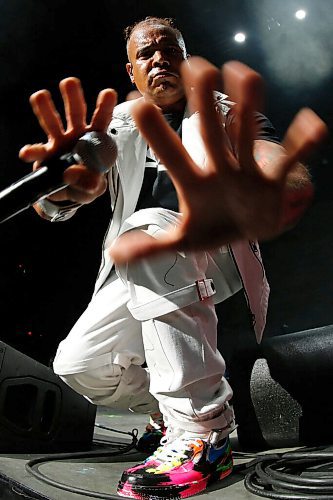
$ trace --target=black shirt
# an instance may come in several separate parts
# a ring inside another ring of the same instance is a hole
[[[157,207],[163,207],[178,212],[179,210],[177,194],[173,184],[165,168],[155,156],[152,150],[148,146],[147,151],[144,178],[136,208],[136,211],[146,208]],[[256,120],[258,127],[256,139],[261,139],[273,142],[281,143],[272,124],[269,119],[260,113],[255,113]],[[170,113],[164,114],[164,117],[172,128],[177,132],[181,138],[182,129],[183,112],[179,113]],[[227,120],[233,120],[233,114],[229,112],[227,116]]]

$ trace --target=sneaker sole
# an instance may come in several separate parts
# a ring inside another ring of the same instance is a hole
[[[208,477],[192,483],[176,484],[168,486],[153,488],[138,486],[133,486],[128,483],[119,483],[117,491],[118,495],[123,497],[132,498],[138,500],[178,500],[181,498],[186,498],[200,493],[206,489],[208,485],[224,479],[232,473],[233,467],[233,461],[220,472],[218,471]]]

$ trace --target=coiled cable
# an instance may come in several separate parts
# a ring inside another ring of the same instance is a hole
[[[333,500],[333,450],[329,448],[314,448],[308,449],[302,449],[284,453],[262,455],[246,465],[246,468],[253,468],[245,477],[244,484],[245,488],[250,492],[258,496],[278,500],[283,499],[287,500],[292,499]]]

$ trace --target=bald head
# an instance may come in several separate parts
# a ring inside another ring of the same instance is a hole
[[[157,29],[169,28],[174,34],[183,52],[184,59],[187,58],[186,48],[183,36],[180,30],[176,27],[173,19],[169,18],[162,18],[149,16],[144,19],[133,24],[129,26],[124,29],[124,35],[126,43],[127,53],[129,55],[129,44],[133,34],[137,30],[141,28],[149,28],[153,27]]]

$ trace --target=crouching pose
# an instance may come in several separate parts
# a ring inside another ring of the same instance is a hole
[[[234,415],[229,403],[233,392],[224,376],[225,363],[217,347],[217,319],[214,305],[243,289],[251,315],[254,331],[259,342],[264,329],[269,290],[256,238],[271,238],[296,221],[311,199],[312,189],[307,170],[297,161],[325,136],[325,125],[309,110],[304,110],[295,120],[281,146],[269,121],[257,111],[260,77],[247,67],[235,62],[224,66],[224,84],[232,90],[236,105],[224,94],[217,91],[221,80],[220,72],[206,61],[196,58],[188,59],[182,34],[168,19],[148,18],[126,29],[128,60],[127,73],[143,97],[115,106],[115,92],[109,89],[101,91],[92,120],[87,125],[85,102],[79,80],[72,77],[60,83],[68,124],[65,131],[48,91],[39,91],[31,97],[33,109],[48,137],[47,144],[25,145],[20,154],[25,161],[34,161],[36,169],[48,157],[71,146],[87,130],[108,131],[118,146],[118,158],[107,177],[88,170],[84,165],[73,165],[63,173],[67,187],[36,204],[35,209],[43,217],[52,221],[68,220],[84,204],[92,201],[108,187],[111,199],[112,219],[104,241],[102,261],[93,296],[90,303],[69,334],[60,344],[54,362],[54,371],[71,387],[97,405],[129,409],[151,415],[150,436],[163,435],[159,448],[143,463],[124,472],[118,487],[119,495],[140,499],[184,498],[204,490],[210,482],[228,476],[232,470],[232,454],[228,437],[235,427]]]

